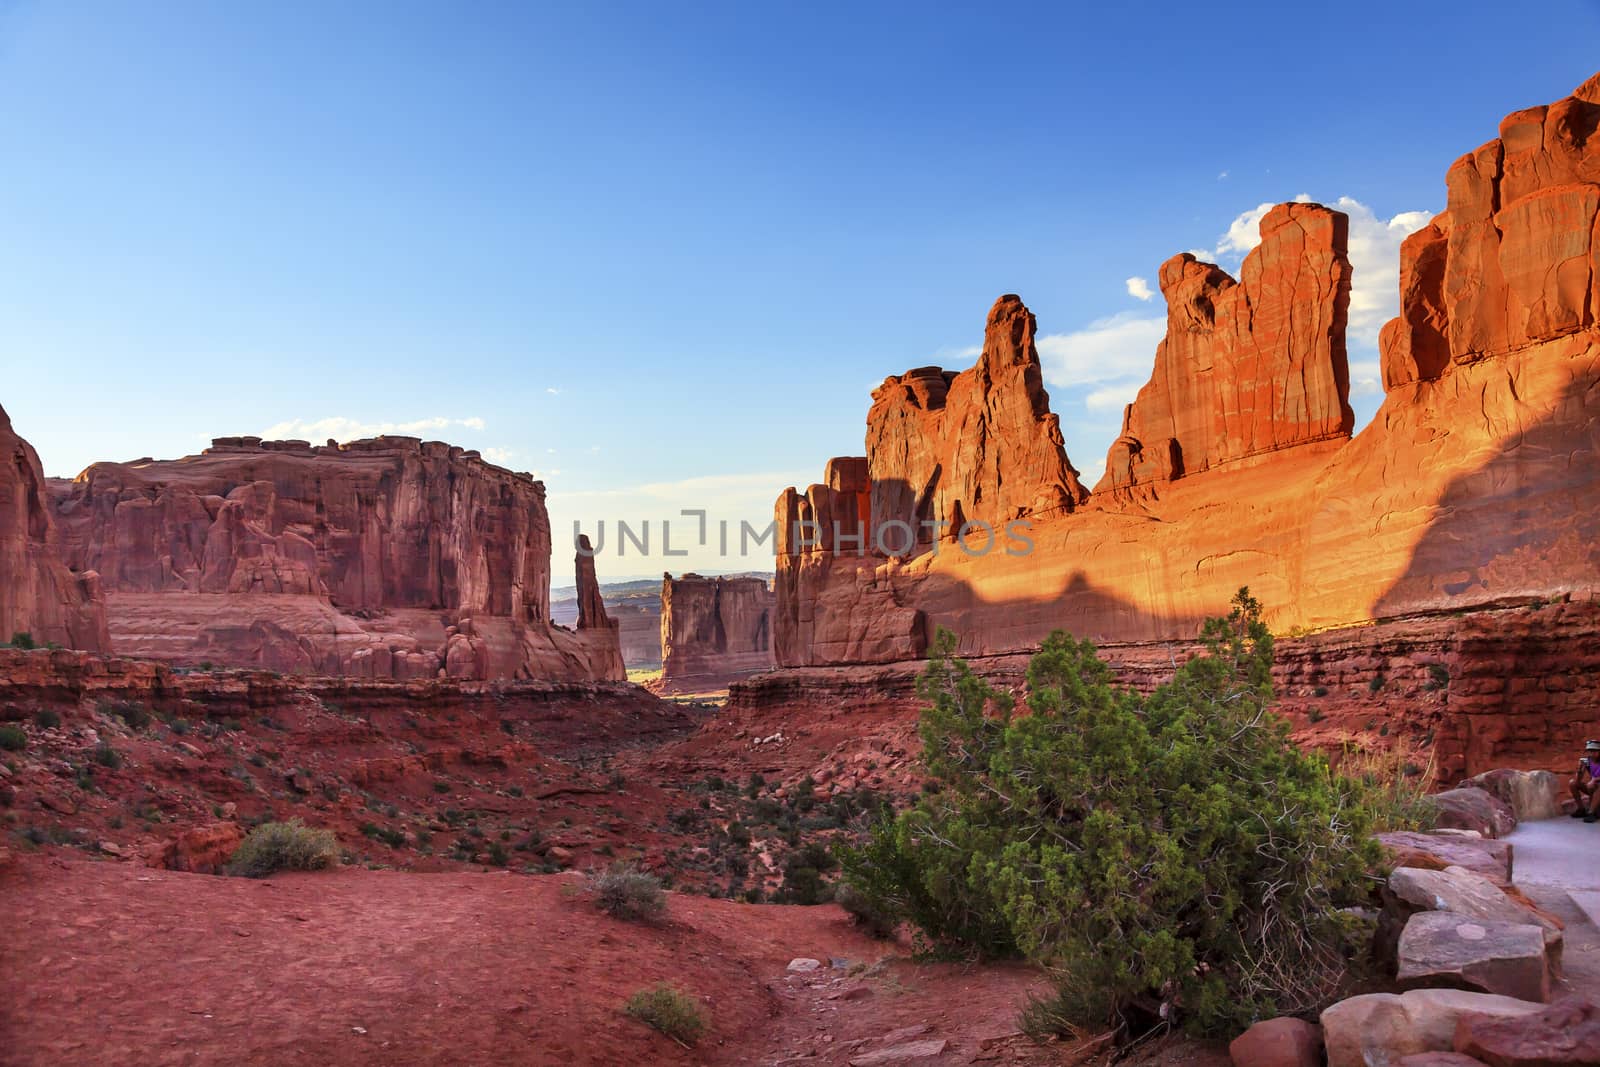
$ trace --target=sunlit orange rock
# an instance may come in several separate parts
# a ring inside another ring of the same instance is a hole
[[[1513,114],[1499,138],[1449,168],[1449,208],[1405,243],[1400,271],[1401,315],[1382,332],[1386,397],[1371,424],[1349,438],[1343,304],[1349,277],[1340,216],[1316,205],[1281,205],[1263,219],[1263,241],[1234,283],[1219,270],[1182,255],[1163,266],[1169,333],[1096,494],[1070,508],[1035,508],[1027,517],[1027,551],[973,551],[935,540],[902,559],[804,535],[806,521],[870,505],[870,523],[937,499],[929,458],[963,455],[1033,456],[1043,419],[973,420],[951,437],[947,427],[958,375],[922,370],[890,380],[892,407],[877,393],[864,458],[832,463],[823,484],[781,494],[775,644],[781,668],[812,668],[792,684],[816,693],[822,668],[862,669],[920,658],[937,626],[956,632],[961,654],[979,657],[1029,651],[1055,628],[1117,647],[1186,641],[1244,585],[1259,599],[1275,633],[1369,628],[1374,621],[1445,626],[1461,663],[1436,732],[1451,738],[1450,769],[1485,769],[1504,755],[1529,768],[1581,738],[1593,693],[1564,664],[1586,662],[1594,623],[1507,622],[1494,611],[1515,604],[1589,605],[1600,591],[1600,335],[1595,228],[1600,173],[1600,75],[1563,102]],[[998,513],[1061,481],[1053,457],[1039,469],[1002,475],[1021,484]],[[1363,652],[1352,669],[1382,687],[1384,660]],[[1519,628],[1501,637],[1477,633],[1479,616]],[[781,673],[745,685],[775,694],[791,684]],[[1023,440],[995,440],[1000,425]]]
[[[1313,203],[1276,205],[1260,221],[1261,243],[1245,257],[1238,283],[1218,267],[1184,253],[1161,264],[1160,287],[1168,305],[1166,337],[1156,350],[1154,374],[1125,412],[1122,433],[1109,452],[1097,493],[1159,483],[1302,444],[1347,439],[1353,426],[1344,336],[1352,274],[1347,254],[1348,216]]]

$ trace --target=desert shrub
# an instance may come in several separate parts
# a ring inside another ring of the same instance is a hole
[[[0,749],[8,751],[20,751],[26,748],[28,743],[28,737],[22,727],[11,724],[0,725]]]
[[[893,937],[899,925],[893,915],[880,910],[868,896],[846,881],[835,887],[834,899],[852,918],[855,923],[872,936],[885,939]]]
[[[614,863],[603,872],[589,874],[589,889],[597,907],[611,916],[628,921],[646,921],[657,917],[665,911],[666,903],[660,880],[628,863]]]
[[[36,710],[33,717],[35,725],[43,729],[49,729],[59,727],[62,721],[59,713],[50,709],[41,708]]]
[[[339,852],[334,836],[330,831],[308,827],[296,818],[286,822],[267,822],[253,828],[234,852],[228,865],[228,873],[248,877],[263,877],[279,871],[325,869],[338,863]]]
[[[95,747],[92,753],[92,758],[95,763],[110,769],[116,769],[122,766],[123,760],[121,753],[107,742],[101,741]]]
[[[689,994],[664,982],[636,992],[626,1001],[625,1010],[629,1016],[650,1026],[686,1046],[695,1044],[705,1031],[707,1024],[696,1000]]]
[[[1424,752],[1423,747],[1398,742],[1389,747],[1369,749],[1349,745],[1341,755],[1338,766],[1341,775],[1358,783],[1363,787],[1356,796],[1365,816],[1375,832],[1395,830],[1430,830],[1437,820],[1437,808],[1430,798],[1429,789],[1434,777],[1434,764],[1431,751]]]
[[[148,725],[152,717],[149,709],[139,702],[128,700],[107,699],[100,702],[98,708],[104,714],[121,718],[130,729],[139,730]]]
[[[9,643],[11,647],[18,649],[31,650],[37,647],[35,640],[29,632],[23,631],[14,632]]]
[[[777,898],[778,902],[811,905],[826,903],[832,896],[832,887],[823,879],[826,873],[837,868],[838,863],[825,844],[811,840],[785,857],[783,868],[784,875]]]
[[[1437,690],[1446,688],[1450,680],[1450,675],[1448,667],[1439,663],[1430,663],[1428,667],[1430,679],[1425,688],[1431,690]]]
[[[1053,633],[1030,664],[1025,714],[953,656],[955,637],[941,632],[919,683],[924,770],[940,786],[845,855],[846,876],[878,912],[911,920],[933,947],[975,954],[1021,953],[1045,965],[1056,979],[1057,995],[1023,1022],[1054,1018],[1059,1029],[1116,1027],[1133,1034],[1165,1021],[1198,1033],[1228,1033],[1257,1018],[1312,1011],[1332,998],[1345,974],[1342,908],[1366,899],[1368,867],[1377,860],[1361,785],[1331,773],[1325,760],[1290,744],[1287,724],[1270,712],[1272,641],[1254,600],[1242,589],[1230,616],[1207,621],[1200,636],[1207,649],[1150,696],[1112,686],[1112,673],[1090,644]]]

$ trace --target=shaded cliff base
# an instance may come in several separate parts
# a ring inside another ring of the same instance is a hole
[[[1447,783],[1497,767],[1564,769],[1586,738],[1600,735],[1600,599],[1547,602],[1476,611],[1427,613],[1277,640],[1274,676],[1278,711],[1290,721],[1299,743],[1326,750],[1407,748],[1416,752],[1438,781]],[[807,712],[864,716],[854,731],[875,736],[891,722],[914,724],[919,705],[914,686],[921,661],[782,669],[738,682],[730,688],[729,711],[764,721],[804,721]],[[1105,643],[1100,650],[1123,684],[1146,692],[1170,678],[1177,665],[1198,651],[1188,642]],[[976,670],[997,685],[1022,693],[1029,653],[966,657]],[[914,730],[906,729],[903,740],[914,744]]]

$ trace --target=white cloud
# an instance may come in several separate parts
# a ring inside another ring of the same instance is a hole
[[[1348,336],[1352,343],[1376,348],[1379,332],[1384,322],[1398,313],[1398,271],[1400,246],[1404,239],[1430,221],[1432,213],[1424,211],[1401,212],[1386,220],[1377,217],[1369,207],[1349,197],[1340,197],[1333,206],[1349,215],[1349,256],[1353,270],[1348,326]]]
[[[497,447],[490,447],[482,450],[482,455],[490,462],[500,466],[510,466],[514,459],[516,454],[513,450]]]
[[[1349,362],[1350,386],[1350,396],[1376,396],[1382,394],[1381,369],[1378,360],[1355,360]]]
[[[1150,301],[1154,294],[1147,280],[1142,277],[1134,276],[1126,279],[1125,283],[1128,293],[1132,296],[1142,301]]]
[[[1217,179],[1219,181],[1226,180],[1229,176],[1229,170],[1223,170],[1218,174]]]
[[[1101,387],[1090,392],[1084,399],[1085,406],[1091,411],[1112,410],[1119,412],[1128,404],[1133,402],[1142,386],[1142,382],[1132,381]]]
[[[279,422],[262,431],[259,435],[266,439],[302,439],[316,442],[327,439],[346,441],[383,435],[417,436],[429,431],[439,431],[456,427],[481,431],[487,426],[484,419],[477,417],[454,419],[437,416],[402,422],[364,422],[343,416],[331,416],[315,420],[293,419]]]
[[[1103,457],[1086,464],[1080,464],[1074,461],[1073,466],[1078,470],[1080,482],[1086,486],[1092,488],[1104,474],[1105,464]]]
[[[547,387],[546,392],[551,395],[559,395],[561,391],[560,389],[553,387]]]
[[[1166,319],[1125,312],[1089,323],[1084,329],[1063,334],[1042,335],[1037,340],[1046,381],[1055,386],[1070,388],[1075,386],[1115,382],[1132,377],[1147,378],[1153,366],[1155,350],[1165,333]]]
[[[1225,233],[1220,237],[1216,250],[1204,258],[1219,260],[1233,254],[1241,257],[1260,243],[1259,225],[1263,217],[1275,206],[1275,202],[1263,202],[1254,208],[1239,214],[1229,225]]]
[[[1375,347],[1382,324],[1398,312],[1398,269],[1399,247],[1404,238],[1427,223],[1433,214],[1422,210],[1401,212],[1388,219],[1379,218],[1368,205],[1344,195],[1329,205],[1349,216],[1348,253],[1353,271],[1347,337],[1354,346]],[[1260,243],[1259,226],[1261,219],[1275,204],[1263,203],[1236,216],[1212,252],[1194,251],[1196,258],[1221,262],[1224,258],[1242,257]],[[1312,198],[1303,192],[1295,197],[1295,202],[1309,202]]]

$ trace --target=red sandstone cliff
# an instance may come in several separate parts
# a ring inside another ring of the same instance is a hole
[[[52,643],[99,652],[110,648],[103,600],[100,595],[98,576],[91,572],[73,573],[52,550],[52,514],[40,463],[34,449],[14,432],[8,414],[0,407],[0,641],[9,641],[15,633],[28,633],[38,644]]]
[[[784,666],[884,663],[917,658],[936,624],[956,630],[970,655],[1025,650],[1059,627],[1106,643],[1186,639],[1243,584],[1264,602],[1278,631],[1355,626],[1386,618],[1600,595],[1600,290],[1600,244],[1595,230],[1600,194],[1600,75],[1565,101],[1511,115],[1498,138],[1450,168],[1448,211],[1405,244],[1401,278],[1402,314],[1382,334],[1387,395],[1372,424],[1350,439],[1343,334],[1349,276],[1340,215],[1314,205],[1283,205],[1263,219],[1263,245],[1248,257],[1239,283],[1184,256],[1167,262],[1161,279],[1169,304],[1168,334],[1101,485],[1085,506],[1034,509],[1028,553],[925,551],[908,560],[886,558],[807,536],[797,521],[870,510],[870,522],[941,499],[927,456],[1037,454],[1041,418],[1007,420],[1010,445],[994,442],[995,419],[958,421],[968,430],[948,436],[957,377],[920,371],[891,381],[876,395],[864,459],[832,462],[824,484],[781,495],[775,645]],[[1047,454],[1041,484],[1060,485],[1054,458]],[[1002,516],[1032,495],[1036,482],[998,508]],[[1126,491],[1160,483],[1159,493]]]
[[[661,644],[663,652],[662,688],[664,692],[707,691],[724,687],[732,680],[774,666],[771,635],[774,594],[768,582],[758,577],[705,577],[690,573],[676,579],[664,574],[662,587]]]
[[[1169,309],[1166,338],[1157,348],[1153,376],[1126,410],[1122,435],[1110,449],[1097,493],[1163,482],[1297,445],[1349,438],[1353,425],[1344,337],[1350,288],[1346,215],[1315,204],[1293,203],[1275,206],[1260,222],[1261,243],[1244,258],[1238,283],[1222,270],[1185,252],[1162,263],[1158,279]]]
[[[447,677],[620,678],[622,673],[615,631],[600,615],[570,632],[549,622],[551,540],[542,482],[484,463],[475,452],[411,438],[388,437],[324,446],[244,438],[221,438],[203,454],[178,460],[95,464],[71,482],[52,481],[54,548],[71,567],[100,571],[107,597],[111,637],[117,652],[187,661],[266,666],[288,671],[382,678]]]

